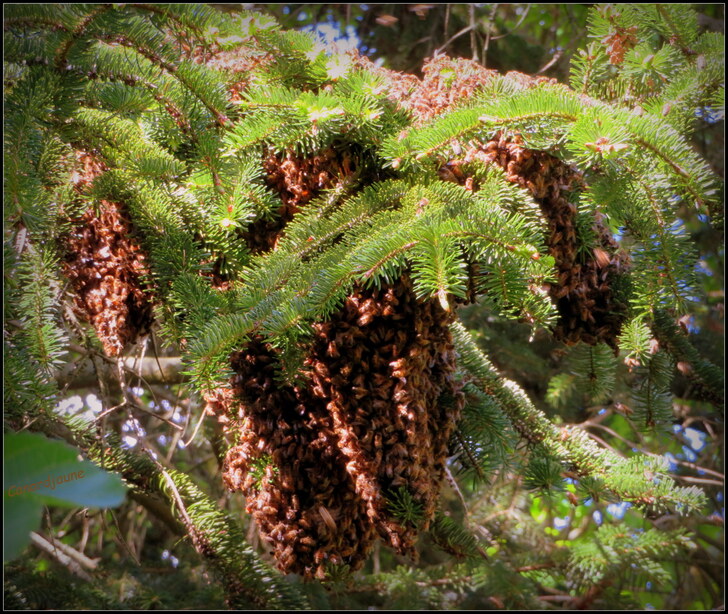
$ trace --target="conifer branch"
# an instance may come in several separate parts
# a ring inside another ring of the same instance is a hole
[[[486,393],[494,397],[519,434],[532,444],[540,444],[559,461],[566,464],[583,477],[595,477],[603,481],[604,485],[624,500],[632,500],[639,506],[672,507],[685,513],[699,510],[704,503],[704,494],[696,488],[676,487],[668,476],[656,477],[659,473],[664,472],[665,463],[658,459],[645,470],[645,460],[639,458],[621,459],[613,452],[596,446],[586,433],[575,427],[564,427],[560,429],[550,422],[543,413],[536,409],[518,385],[501,377],[477,347],[467,331],[460,323],[455,322],[451,328],[461,364],[474,379],[474,383]]]
[[[113,4],[102,4],[90,10],[88,14],[78,22],[65,41],[56,52],[55,57],[55,65],[58,70],[65,71],[67,67],[67,57],[72,47],[82,36],[88,27],[96,18],[113,9]]]
[[[515,355],[514,335],[497,332],[503,321],[527,320],[540,350],[542,327],[573,347],[548,385],[546,401],[565,416],[583,410],[582,403],[631,398],[634,417],[650,426],[674,420],[670,385],[675,363],[702,397],[721,407],[725,377],[703,357],[671,320],[697,295],[696,248],[681,218],[692,207],[712,207],[719,186],[688,140],[702,113],[723,104],[723,36],[700,32],[694,10],[684,6],[596,6],[589,10],[589,46],[572,62],[571,87],[512,73],[503,77],[465,60],[432,59],[419,78],[374,66],[364,58],[322,50],[311,33],[286,30],[259,13],[224,18],[213,7],[135,3],[127,5],[12,5],[5,20],[6,80],[6,306],[4,345],[6,423],[61,437],[132,485],[131,496],[191,545],[218,578],[232,608],[302,608],[311,605],[281,575],[263,564],[236,524],[191,479],[203,465],[183,473],[123,447],[113,435],[97,432],[120,407],[152,413],[128,393],[123,373],[133,371],[145,385],[191,382],[207,403],[198,424],[217,418],[215,448],[227,487],[239,492],[281,570],[339,585],[365,561],[378,535],[400,554],[413,553],[418,530],[466,564],[387,570],[368,585],[385,593],[381,604],[436,606],[435,587],[462,587],[500,607],[525,608],[553,601],[584,607],[612,599],[634,566],[656,582],[671,581],[661,564],[692,547],[686,531],[629,532],[631,524],[606,523],[595,534],[580,527],[568,550],[547,539],[521,486],[579,499],[563,483],[570,476],[579,496],[627,502],[649,513],[694,513],[707,501],[698,487],[676,487],[665,457],[649,449],[650,434],[637,446],[608,426],[601,430],[637,451],[630,455],[572,425],[551,421],[516,383],[503,377],[453,314],[456,305],[478,301],[488,314],[488,337]],[[490,559],[438,500],[443,475],[452,473],[475,488],[454,488],[470,513],[520,524]],[[64,390],[100,386],[104,396],[118,380],[126,402],[99,413],[94,428],[53,414]],[[150,330],[160,330],[167,345],[161,356],[134,363],[125,349]],[[529,459],[515,471],[507,512],[496,479],[485,493],[477,487],[523,451]],[[79,351],[77,318],[88,318],[109,357],[98,360],[101,351]],[[526,535],[538,537],[551,561],[504,548]],[[539,593],[567,578],[584,596]],[[683,482],[712,488],[718,480],[681,475]],[[623,379],[615,352],[617,344],[631,373]],[[528,384],[543,385],[546,366]],[[166,445],[171,460],[180,434]],[[179,405],[170,390],[159,396]],[[222,434],[234,445],[223,451]]]
[[[673,355],[676,361],[681,361],[690,365],[689,378],[696,382],[709,400],[718,407],[722,407],[724,403],[724,374],[719,368],[701,356],[685,335],[681,333],[665,310],[656,310],[654,314],[653,330],[660,344]]]
[[[185,475],[178,472],[164,476],[150,458],[125,450],[111,437],[98,441],[93,428],[80,424],[71,424],[54,417],[45,416],[35,421],[31,427],[35,431],[42,432],[50,437],[60,437],[108,470],[120,472],[125,481],[142,495],[162,495],[177,519],[182,519],[188,535],[199,553],[222,578],[230,605],[234,608],[289,609],[305,608],[307,605],[303,596],[295,592],[284,580],[262,562],[249,546],[241,547],[245,540],[239,526],[226,514]],[[176,493],[186,506],[186,512],[173,503],[174,497],[169,494],[167,480],[172,480]]]

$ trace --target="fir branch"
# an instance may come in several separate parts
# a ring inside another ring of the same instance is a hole
[[[684,530],[662,531],[652,528],[640,533],[621,523],[617,525],[604,525],[598,529],[596,539],[592,542],[581,542],[572,544],[570,566],[582,583],[596,584],[635,568],[637,574],[650,578],[657,582],[668,582],[668,572],[657,562],[673,560],[676,554],[687,551],[692,545]]]
[[[61,71],[67,70],[67,57],[74,44],[76,44],[94,20],[98,17],[113,9],[113,5],[108,4],[91,6],[89,11],[74,27],[62,45],[56,50],[54,63],[57,69]]]
[[[677,175],[686,180],[685,187],[694,199],[697,206],[704,206],[713,195],[715,190],[710,184],[707,178],[711,175],[709,167],[697,159],[697,157],[686,144],[678,141],[679,136],[666,127],[641,137],[637,136],[637,131],[648,126],[654,128],[654,118],[649,122],[642,121],[635,132],[635,142],[666,163]],[[684,167],[679,164],[681,158],[687,163]],[[638,120],[632,120],[635,125]],[[669,146],[674,143],[673,147]]]
[[[164,52],[155,47],[153,41],[146,41],[141,37],[134,37],[133,34],[138,34],[140,30],[138,27],[126,34],[107,34],[102,36],[106,43],[113,43],[127,47],[139,53],[151,63],[160,67],[177,80],[188,91],[194,94],[213,116],[220,127],[224,128],[230,126],[230,120],[221,109],[227,107],[227,102],[219,91],[221,87],[216,87],[218,80],[216,74],[202,66],[194,65],[188,62],[182,62],[175,64],[165,59]]]
[[[57,308],[60,293],[55,268],[57,263],[51,251],[42,247],[38,252],[34,246],[29,246],[18,272],[22,289],[18,307],[23,315],[22,328],[22,339],[43,374],[50,376],[56,368],[62,364],[68,341],[65,333],[59,326]]]
[[[242,608],[296,609],[308,607],[304,597],[275,572],[262,562],[249,546],[240,547],[246,542],[238,525],[192,482],[188,476],[179,472],[167,472],[167,479],[150,458],[125,450],[112,435],[98,441],[94,428],[77,422],[70,423],[48,416],[36,421],[31,428],[52,437],[60,437],[108,470],[120,472],[125,481],[141,494],[161,494],[173,511],[175,517],[181,519],[197,551],[221,577],[231,607]],[[186,512],[174,503],[175,496],[171,494],[168,479],[173,481],[175,493],[182,499]]]
[[[129,166],[144,178],[153,177],[170,177],[181,175],[184,171],[184,166],[174,157],[155,143],[149,141],[135,122],[121,118],[110,112],[93,109],[83,108],[78,110],[75,119],[79,125],[95,136],[100,136],[103,140],[104,148],[109,157],[120,162],[119,166]]]
[[[639,314],[652,312],[655,306],[671,307],[683,312],[686,308],[686,299],[693,293],[694,277],[694,250],[681,222],[673,218],[671,199],[675,200],[665,176],[656,176],[638,165],[637,169],[628,169],[618,177],[613,173],[609,173],[603,178],[594,182],[585,195],[588,199],[601,206],[619,223],[625,226],[639,242],[633,249],[634,265],[632,269],[632,281],[635,287],[631,301]],[[651,272],[657,269],[657,275]]]
[[[532,444],[539,444],[553,457],[573,468],[579,476],[588,477],[593,476],[602,479],[605,486],[623,500],[633,500],[636,504],[647,507],[672,507],[686,513],[700,509],[704,503],[704,494],[696,488],[676,487],[670,478],[662,475],[665,459],[655,460],[639,456],[632,459],[621,459],[611,451],[598,448],[585,432],[577,428],[559,428],[549,421],[543,413],[536,409],[517,384],[501,377],[477,347],[467,331],[460,323],[456,322],[451,327],[454,342],[459,355],[459,363],[474,379],[474,383],[486,393],[494,397],[518,433]]]
[[[720,368],[700,356],[685,334],[683,335],[665,310],[655,310],[652,329],[661,345],[671,353],[676,361],[690,364],[689,377],[698,384],[704,395],[717,407],[722,407],[724,403],[724,375]]]
[[[197,4],[175,4],[161,5],[142,3],[133,3],[128,6],[138,10],[151,12],[164,18],[164,20],[174,22],[191,34],[204,46],[209,42],[205,31],[212,27],[224,27],[226,21],[221,13],[209,6]]]
[[[633,399],[632,408],[634,412],[633,420],[649,428],[653,428],[659,425],[669,425],[673,420],[672,397],[669,387],[672,377],[673,365],[665,352],[658,352],[647,360],[645,366],[637,369],[637,374],[642,376],[642,381],[638,390],[633,393]]]
[[[482,555],[482,551],[475,537],[450,517],[439,511],[435,514],[435,518],[429,530],[429,535],[436,545],[445,551],[459,558],[468,557],[476,557]]]
[[[57,383],[52,378],[43,375],[41,370],[24,346],[15,344],[5,339],[3,349],[4,373],[3,400],[5,418],[20,425],[35,418],[40,415],[51,410],[56,400],[58,393]]]
[[[216,382],[225,382],[231,374],[227,361],[228,354],[241,345],[247,339],[250,332],[254,327],[254,322],[251,317],[246,314],[235,314],[216,318],[213,326],[208,326],[204,334],[192,343],[188,352],[189,374],[201,390],[217,388]]]

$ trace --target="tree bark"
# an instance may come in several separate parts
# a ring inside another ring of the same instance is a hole
[[[182,373],[183,365],[180,357],[146,357],[141,360],[131,356],[119,358],[127,374],[127,382],[132,383],[138,374],[146,384],[178,384],[187,380],[187,376]],[[62,368],[57,378],[60,387],[73,390],[97,387],[100,378],[117,388],[119,384],[118,370],[113,362],[106,360],[98,361],[100,374],[90,357],[81,361],[69,363]]]

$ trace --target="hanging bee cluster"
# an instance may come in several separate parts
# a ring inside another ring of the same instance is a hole
[[[64,273],[72,281],[76,310],[80,317],[92,324],[108,356],[118,356],[126,345],[148,330],[152,322],[152,305],[143,280],[148,274],[144,255],[139,245],[132,237],[130,222],[121,204],[101,200],[99,213],[90,208],[77,220],[65,243]],[[74,174],[75,189],[84,190],[104,169],[104,165],[90,153],[78,152],[77,157],[84,171]]]
[[[366,56],[354,55],[354,64],[380,77],[386,82],[386,96],[401,108],[410,112],[413,116],[414,124],[419,125],[448,110],[499,75],[498,71],[487,69],[476,61],[460,58],[453,58],[443,55],[427,60],[422,67],[423,79],[410,74],[397,72],[376,65]],[[515,71],[507,72],[506,77],[524,87],[531,87],[543,83],[556,83],[556,80],[545,77],[534,77]]]
[[[347,563],[353,567],[359,566],[369,552],[376,536],[375,529],[367,520],[362,501],[353,491],[338,449],[331,418],[324,403],[316,400],[306,386],[284,386],[277,382],[275,365],[277,358],[273,349],[255,339],[245,350],[232,355],[232,364],[237,374],[228,393],[216,392],[208,397],[207,412],[214,413],[223,424],[224,431],[238,443],[228,451],[225,461],[223,478],[228,489],[245,493],[248,512],[254,519],[262,536],[271,546],[279,568],[285,572],[324,576],[326,564]]]
[[[278,372],[279,352],[257,337],[230,358],[234,373],[230,388],[208,393],[206,412],[217,417],[232,444],[224,461],[224,481],[230,490],[245,493],[248,508],[282,571],[323,578],[330,564],[344,564],[355,570],[363,564],[378,536],[401,554],[413,554],[418,532],[427,528],[434,515],[450,437],[464,399],[453,377],[455,358],[448,327],[453,316],[436,301],[417,301],[407,275],[379,289],[358,287],[328,321],[313,324],[313,339],[306,351],[305,374],[297,384],[286,383]],[[474,143],[462,149],[462,158],[445,164],[452,178],[470,189],[478,189],[468,171],[469,163],[497,164],[506,171],[508,179],[531,191],[549,223],[549,251],[558,263],[559,284],[550,289],[561,315],[555,334],[568,342],[614,340],[619,329],[608,281],[625,264],[607,230],[594,222],[602,247],[593,257],[579,259],[576,228],[577,211],[566,195],[582,186],[580,175],[554,157],[526,149],[517,137],[499,136],[487,144]],[[349,160],[331,147],[306,158],[291,152],[270,154],[263,161],[268,187],[282,198],[277,219],[256,222],[245,233],[253,252],[272,250],[290,220],[317,195],[355,173]],[[412,113],[416,124],[436,116],[491,79],[494,73],[470,61],[436,58],[424,66],[425,79],[366,66],[386,77],[389,98]],[[395,513],[399,500],[412,513]]]
[[[448,326],[450,317],[436,301],[418,301],[409,281],[405,276],[388,287],[357,290],[347,298],[344,307],[328,321],[314,325],[314,341],[306,359],[307,375],[303,385],[282,384],[276,376],[276,353],[257,339],[231,359],[236,375],[230,392],[216,392],[208,396],[207,412],[216,415],[237,442],[226,455],[223,480],[231,490],[245,493],[248,512],[255,518],[262,536],[271,544],[279,569],[312,577],[325,577],[327,564],[345,564],[354,570],[362,565],[378,535],[399,553],[413,555],[418,532],[427,528],[433,517],[447,454],[447,444],[462,404],[462,395],[452,376],[456,363]],[[392,502],[404,497],[417,512],[417,520],[403,519],[394,513]]]
[[[236,375],[231,387],[206,394],[207,412],[218,417],[233,444],[225,460],[224,481],[231,490],[245,493],[248,512],[253,516],[263,537],[271,544],[279,569],[312,577],[325,577],[327,565],[344,564],[355,570],[364,563],[378,535],[400,553],[413,555],[418,531],[426,529],[434,513],[447,452],[447,443],[463,400],[451,376],[455,366],[448,325],[452,316],[435,303],[417,301],[407,277],[381,289],[358,289],[347,298],[344,307],[324,323],[314,324],[314,338],[306,356],[306,381],[296,386],[282,383],[276,372],[277,351],[257,339],[230,359]],[[305,158],[292,152],[272,153],[263,160],[267,185],[282,200],[276,218],[254,222],[244,235],[253,252],[272,250],[288,222],[315,197],[357,173],[357,165],[347,153],[328,148]],[[407,522],[395,517],[389,502],[405,497],[418,520]],[[441,394],[451,399],[448,404],[438,404]]]
[[[302,157],[289,152],[283,155],[272,153],[263,161],[263,167],[267,174],[265,179],[266,185],[280,196],[281,204],[274,219],[264,218],[256,221],[243,233],[247,244],[254,253],[264,252],[273,248],[285,226],[300,209],[324,190],[331,188],[353,172],[349,160],[338,153],[331,147],[307,158]]]
[[[439,177],[459,183],[469,189],[478,189],[466,165],[476,162],[486,166],[496,164],[504,170],[508,180],[528,190],[539,205],[548,223],[547,247],[557,263],[558,282],[550,287],[550,295],[556,303],[560,316],[553,330],[555,338],[571,344],[583,341],[592,345],[602,340],[615,348],[627,307],[614,296],[612,283],[629,265],[629,257],[619,250],[608,229],[598,215],[594,217],[592,226],[598,245],[590,254],[583,256],[577,232],[577,208],[569,199],[569,195],[584,187],[580,173],[557,158],[545,152],[526,149],[519,135],[498,134],[486,144],[475,141],[459,148],[463,156],[449,161],[440,168]],[[388,97],[415,115],[415,123],[421,123],[445,111],[483,85],[499,73],[487,69],[472,61],[441,56],[424,63],[422,80],[382,68],[373,68],[390,86]],[[556,83],[553,79],[533,77],[517,72],[510,72],[505,76],[523,88],[534,87],[542,83]],[[359,63],[366,66],[367,60],[360,58]]]
[[[549,295],[555,301],[560,317],[553,329],[556,338],[570,345],[582,341],[592,345],[602,341],[615,348],[627,307],[616,298],[611,284],[629,265],[629,257],[620,251],[609,230],[598,215],[593,218],[592,229],[597,239],[597,246],[587,254],[581,254],[577,225],[577,206],[569,200],[569,195],[583,187],[583,179],[580,173],[549,153],[526,149],[520,136],[508,138],[502,134],[485,144],[471,143],[461,159],[453,160],[446,165],[452,175],[459,178],[467,188],[474,189],[473,181],[462,168],[475,160],[485,166],[496,164],[504,170],[508,180],[528,190],[539,205],[548,223],[547,245],[549,254],[555,259],[557,271],[557,283],[550,286]]]

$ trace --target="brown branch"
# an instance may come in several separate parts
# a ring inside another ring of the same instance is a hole
[[[592,606],[593,602],[599,598],[603,592],[613,584],[614,580],[613,578],[604,578],[598,583],[590,587],[585,594],[580,598],[576,598],[573,602],[572,609],[588,609]]]
[[[94,9],[78,23],[67,40],[59,48],[56,53],[55,64],[58,70],[64,71],[66,68],[67,57],[71,48],[81,37],[91,22],[99,15],[113,9],[113,4],[103,4]]]
[[[182,373],[183,365],[180,357],[149,357],[139,361],[134,357],[129,356],[119,359],[122,363],[124,370],[135,375],[139,375],[147,384],[174,384],[181,383],[187,380],[187,376]],[[60,371],[57,377],[59,386],[71,389],[94,388],[97,384],[97,375],[92,360],[88,358],[82,361],[68,363]],[[115,382],[118,387],[119,379],[117,371],[110,362],[104,361],[101,366],[99,376],[108,382]],[[134,366],[137,361],[141,363],[139,370],[135,370]]]
[[[52,543],[37,533],[31,532],[30,537],[33,544],[41,550],[49,555],[75,575],[80,578],[88,582],[93,582],[92,578],[82,567],[78,560],[74,557],[70,556],[59,548],[57,542]]]
[[[529,565],[516,568],[515,571],[519,573],[524,573],[526,572],[552,568],[556,566],[556,562],[547,562],[549,563],[535,564]]]
[[[542,68],[538,70],[535,74],[541,74],[545,72],[549,69],[561,58],[563,54],[563,50],[558,50],[549,61]]]
[[[94,570],[97,566],[101,558],[92,559],[86,556],[86,555],[72,547],[64,543],[50,535],[47,539],[51,544],[68,556],[77,561],[82,566],[90,570]]]

